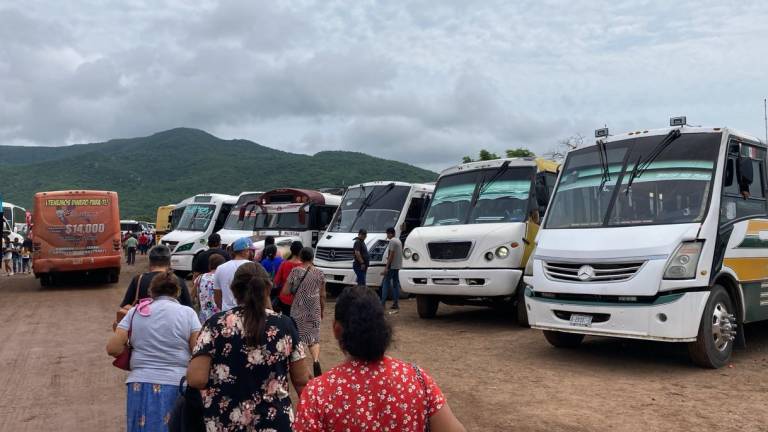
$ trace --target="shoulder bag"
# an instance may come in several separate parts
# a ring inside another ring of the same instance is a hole
[[[112,364],[116,367],[123,370],[130,371],[130,362],[132,351],[132,347],[130,342],[130,338],[132,333],[132,323],[135,316],[138,311],[138,309],[133,313],[129,322],[128,335],[128,340],[124,349],[115,359]]]
[[[205,428],[203,417],[204,407],[201,392],[198,390],[185,385],[186,378],[182,376],[179,386],[179,395],[176,400],[169,419],[168,428],[169,432],[204,432]]]
[[[421,369],[413,362],[412,366],[416,374],[424,393],[424,397],[426,404],[424,414],[425,424],[424,429],[426,432],[430,432],[429,413],[429,404],[427,387]]]
[[[291,294],[295,294],[302,285],[308,274],[309,274],[310,270],[308,267],[306,270],[305,268],[305,273],[301,279],[298,284],[293,284],[290,288],[290,292]]]
[[[127,304],[118,309],[116,313],[116,318],[112,326],[114,332],[117,326],[122,319],[126,316],[129,310],[138,303],[141,286],[141,281],[144,273],[140,273],[134,280],[136,280],[136,288],[134,300],[131,304]]]

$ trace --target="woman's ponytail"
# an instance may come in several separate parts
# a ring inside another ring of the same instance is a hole
[[[243,309],[244,319],[244,334],[247,345],[254,347],[260,345],[264,339],[264,333],[266,318],[266,309],[268,305],[267,292],[271,285],[268,275],[261,265],[250,262],[242,265],[237,270],[231,286],[235,298]]]

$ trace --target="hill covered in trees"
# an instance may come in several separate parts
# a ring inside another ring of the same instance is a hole
[[[247,140],[223,140],[198,129],[178,128],[139,138],[116,139],[101,143],[56,147],[0,147],[0,190],[5,201],[31,208],[34,193],[41,191],[79,189],[115,190],[119,193],[122,218],[153,220],[158,206],[177,202],[193,194],[209,192],[236,194],[248,190],[267,190],[279,187],[295,187],[308,188],[341,187],[372,180],[398,180],[412,182],[435,181],[438,174],[403,163],[377,158],[361,153],[342,151],[323,151],[314,155],[294,154],[266,147]]]

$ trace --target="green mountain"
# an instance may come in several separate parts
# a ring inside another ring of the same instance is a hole
[[[311,156],[280,151],[245,140],[223,140],[198,129],[178,128],[139,138],[110,140],[106,142],[59,147],[26,147],[0,146],[0,187],[4,200],[31,209],[33,194],[40,191],[79,189],[113,190],[119,192],[121,217],[154,221],[157,206],[178,202],[194,194],[212,192],[236,195],[245,190],[268,190],[280,187],[320,188],[337,187],[374,180],[398,180],[410,182],[435,181],[438,174],[403,163],[377,158],[362,153],[341,151],[324,151]]]

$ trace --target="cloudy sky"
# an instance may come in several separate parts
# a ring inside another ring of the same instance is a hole
[[[593,129],[607,124],[613,132],[666,126],[669,115],[688,115],[689,123],[736,127],[763,137],[763,99],[768,93],[768,1],[652,1],[470,1],[466,0],[398,1],[275,1],[233,0],[194,2],[182,0],[112,1],[0,0],[0,145],[59,145],[145,135],[179,126],[199,127],[223,138],[244,138],[289,151],[311,153],[327,149],[357,150],[438,170],[483,147],[498,152],[525,145],[540,154],[554,148],[559,140],[576,133],[591,136]]]

